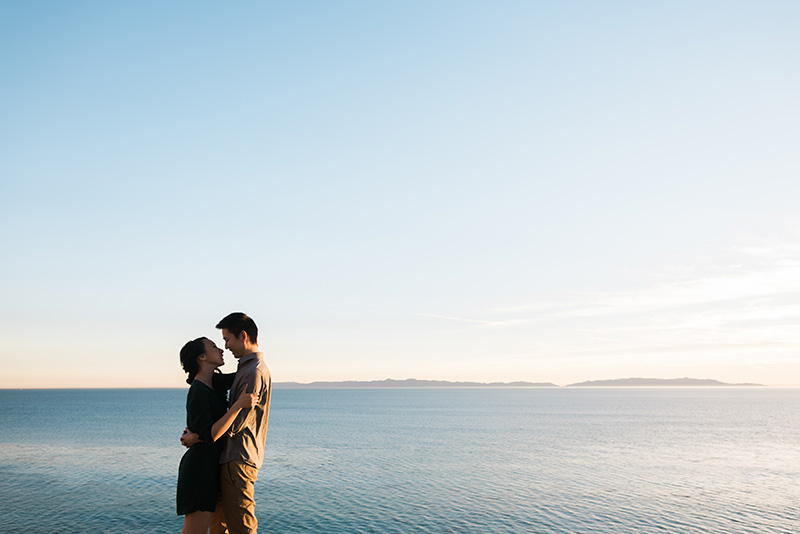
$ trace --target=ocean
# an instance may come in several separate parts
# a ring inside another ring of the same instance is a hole
[[[718,388],[580,389],[276,389],[273,396],[265,462],[256,485],[257,516],[263,533],[800,533],[800,389]],[[0,390],[0,533],[179,533],[182,525],[174,504],[178,463],[184,451],[178,440],[185,425],[185,390]]]

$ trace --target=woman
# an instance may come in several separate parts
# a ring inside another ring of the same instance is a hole
[[[187,427],[199,435],[202,441],[192,446],[184,455],[180,463],[177,490],[177,514],[185,516],[182,534],[205,534],[208,530],[217,501],[219,468],[218,461],[222,446],[218,440],[229,428],[240,411],[254,407],[258,401],[258,393],[242,393],[230,409],[226,411],[224,388],[220,392],[221,374],[217,370],[223,363],[223,351],[207,338],[202,337],[186,343],[180,352],[180,360],[184,370],[188,375],[187,382],[190,386],[187,398]],[[217,390],[213,389],[217,381]]]

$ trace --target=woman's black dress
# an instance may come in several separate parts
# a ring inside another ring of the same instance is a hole
[[[186,451],[180,462],[177,489],[177,515],[183,515],[198,511],[215,511],[218,490],[219,468],[219,458],[222,448],[222,441],[212,442],[211,435],[211,427],[226,411],[225,397],[199,380],[193,380],[187,396],[187,427],[198,435],[202,441],[194,445]]]

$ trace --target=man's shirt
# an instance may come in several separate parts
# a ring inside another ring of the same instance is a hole
[[[229,399],[229,405],[233,405],[243,391],[260,394],[259,403],[255,407],[241,411],[237,416],[226,434],[227,438],[220,459],[220,464],[238,460],[258,468],[262,465],[271,398],[271,375],[261,352],[249,354],[240,358],[236,375],[231,388]]]

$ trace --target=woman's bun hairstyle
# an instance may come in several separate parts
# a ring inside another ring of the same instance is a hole
[[[205,353],[205,347],[204,342],[207,338],[201,337],[186,343],[180,351],[180,362],[185,372],[189,374],[186,383],[191,384],[199,370],[198,357]]]

